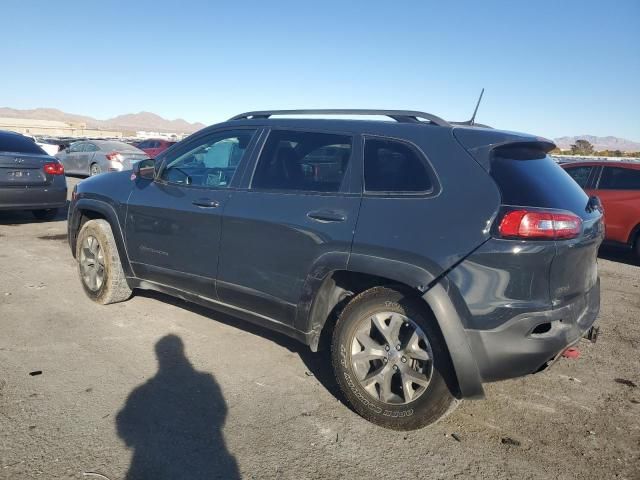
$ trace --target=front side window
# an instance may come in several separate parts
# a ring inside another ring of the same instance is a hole
[[[161,179],[171,183],[203,187],[224,188],[229,186],[240,162],[244,155],[249,144],[255,133],[255,130],[238,130],[219,133],[206,137],[191,145],[187,151],[182,150],[175,152],[167,159],[166,164],[161,173]]]
[[[577,167],[567,168],[566,171],[581,188],[586,188],[588,181],[590,175],[593,167],[582,166],[584,167]]]
[[[88,143],[85,146],[84,151],[87,152],[93,152],[98,151],[98,147],[94,144]]]
[[[270,133],[258,162],[252,184],[252,189],[309,191],[314,192],[338,192],[340,188],[350,161],[352,146],[352,137],[347,135],[309,132],[275,130]]]
[[[399,141],[388,139],[369,138],[365,140],[364,159],[364,169],[365,191],[370,192],[382,192],[415,193],[426,192],[432,190],[433,186],[425,161],[414,147]]]
[[[628,168],[616,167],[609,167],[605,166],[599,183],[599,189],[620,190],[640,190],[640,170]]]

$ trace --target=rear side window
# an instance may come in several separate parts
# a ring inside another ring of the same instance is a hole
[[[605,166],[599,183],[599,189],[622,190],[640,190],[640,170],[630,169],[631,168],[611,167]]]
[[[501,192],[503,205],[526,206],[569,210],[579,215],[584,214],[587,203],[588,197],[582,189],[569,175],[565,170],[549,157],[542,153],[542,158],[524,159],[515,159],[511,156],[494,155],[491,162],[491,175],[497,184]],[[504,151],[508,154],[509,150]]]
[[[584,166],[582,167],[574,167],[566,169],[567,173],[577,182],[580,187],[585,188],[587,187],[588,180],[593,168],[594,167]]]
[[[0,137],[0,152],[24,153],[29,154],[45,154],[45,152],[32,140],[21,135],[3,134]]]
[[[402,192],[413,193],[430,191],[433,187],[425,161],[414,147],[400,141],[385,139],[367,138],[365,142],[364,157],[364,169],[365,191],[370,192]]]
[[[252,184],[252,189],[310,191],[317,192],[338,192],[340,188],[350,160],[352,148],[352,137],[345,135],[309,132],[275,130],[270,133],[258,161]]]

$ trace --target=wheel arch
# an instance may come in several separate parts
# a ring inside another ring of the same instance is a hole
[[[421,300],[436,320],[445,342],[456,374],[460,396],[466,398],[484,398],[481,377],[466,336],[463,319],[465,309],[454,296],[449,295],[450,289],[455,288],[444,278],[440,281],[431,273],[414,265],[387,259],[377,259],[358,265],[370,267],[355,270],[351,268],[327,271],[325,276],[310,283],[316,285],[312,300],[297,318],[297,325],[306,335],[311,351],[318,351],[328,344],[336,320],[343,307],[355,295],[375,286],[387,286],[403,290]],[[305,285],[306,292],[311,286],[308,281]]]
[[[632,228],[629,236],[628,243],[632,248],[635,246],[636,242],[640,242],[640,223],[639,223],[634,227]]]
[[[97,219],[103,219],[108,222],[112,230],[124,272],[126,276],[134,276],[131,266],[129,262],[123,233],[115,210],[112,205],[99,200],[86,198],[78,200],[74,207],[73,212],[69,219],[68,232],[69,242],[72,252],[72,254],[75,258],[77,236],[83,226],[88,220]]]

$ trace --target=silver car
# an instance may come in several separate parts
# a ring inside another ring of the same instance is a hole
[[[74,142],[66,149],[56,154],[56,158],[63,164],[66,173],[77,175],[88,175],[93,176],[104,172],[130,170],[137,161],[149,158],[145,152],[135,147],[119,141],[92,140]]]

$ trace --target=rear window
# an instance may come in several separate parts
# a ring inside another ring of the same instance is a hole
[[[0,152],[24,153],[29,154],[46,154],[34,141],[21,135],[5,134],[0,134]]]
[[[99,145],[100,150],[105,151],[126,151],[139,152],[139,149],[137,147],[127,144],[123,142],[101,142]]]
[[[588,197],[581,188],[571,177],[567,172],[548,156],[535,159],[516,159],[495,155],[491,162],[491,174],[501,191],[503,204],[515,206],[525,206],[560,209],[571,211],[579,215],[584,215]]]
[[[428,191],[432,189],[432,183],[425,162],[415,148],[405,143],[394,140],[367,138],[365,143],[364,158],[364,168],[365,190],[369,192],[403,192],[412,193]]]
[[[600,189],[621,190],[640,190],[640,170],[630,169],[631,168],[611,167],[605,166],[601,176],[598,188]]]

